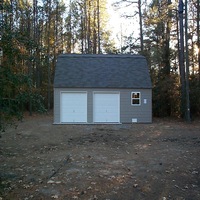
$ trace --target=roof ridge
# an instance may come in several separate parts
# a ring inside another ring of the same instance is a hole
[[[127,57],[129,58],[131,57],[138,58],[136,57],[140,58],[144,58],[145,60],[145,57],[141,55],[137,54],[60,54],[59,57],[65,57],[63,58],[68,57],[91,57],[91,58],[94,57],[104,57],[109,58],[107,57],[118,58],[123,58],[121,57],[125,58]]]

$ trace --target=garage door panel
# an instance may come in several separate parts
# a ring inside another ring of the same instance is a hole
[[[79,123],[83,122],[87,122],[87,93],[69,93],[65,92],[67,93],[61,93],[61,122],[67,122],[71,123],[75,122]]]
[[[114,93],[110,94],[106,93],[94,93],[93,105],[94,107],[93,114],[94,122],[103,122],[112,123],[119,122],[119,101],[119,93]]]

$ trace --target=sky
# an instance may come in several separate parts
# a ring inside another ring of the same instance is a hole
[[[112,4],[120,0],[107,0],[108,5],[108,12],[110,16],[110,18],[108,24],[108,29],[112,31],[112,40],[113,38],[116,44],[119,49],[122,45],[123,46],[124,39],[123,38],[127,36],[127,37],[131,35],[132,33],[136,37],[140,36],[139,35],[139,27],[138,16],[135,17],[130,19],[126,19],[123,17],[121,17],[122,15],[127,14],[132,14],[132,16],[134,12],[137,11],[137,3],[132,5],[129,7],[123,7],[120,9],[116,9]],[[63,1],[67,3],[65,4],[68,4],[69,0],[65,0]]]
[[[110,17],[109,26],[110,24],[110,29],[111,29],[113,33],[112,34],[113,39],[115,40],[118,45],[119,46],[123,45],[124,40],[123,38],[127,36],[127,37],[133,34],[133,36],[137,38],[139,35],[139,24],[138,15],[135,16],[133,20],[133,18],[128,19],[124,17],[121,16],[126,15],[133,15],[136,10],[137,12],[137,4],[134,4],[128,7],[123,7],[119,9],[118,9],[111,5],[117,1],[118,0],[108,0],[108,10]]]

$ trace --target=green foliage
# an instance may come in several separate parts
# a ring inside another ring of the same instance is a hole
[[[44,98],[40,93],[36,92],[32,92],[30,95],[30,93],[26,93],[27,98],[28,96],[26,103],[27,104],[29,104],[30,100],[32,104],[32,110],[35,112],[43,113],[47,111],[44,105]]]
[[[200,82],[199,82],[197,74],[195,75],[191,75],[190,80],[190,104],[191,114],[193,117],[198,116],[200,115]]]
[[[0,86],[1,84],[0,91],[0,131],[4,131],[7,125],[12,125],[15,121],[16,120],[21,120],[26,107],[31,101],[33,111],[44,112],[46,111],[44,107],[43,100],[44,100],[42,96],[32,89],[33,87],[32,82],[29,76],[19,73],[16,74],[11,71],[8,67],[0,66]]]
[[[163,76],[162,74],[159,74],[153,78],[156,80],[153,87],[153,115],[157,117],[163,117],[172,116],[179,117],[180,115],[180,101],[179,76],[175,73],[171,73],[171,74],[167,76],[168,75]]]
[[[180,117],[182,112],[183,107],[181,101],[181,84],[179,70],[179,34],[178,19],[176,11],[178,5],[174,2],[162,0],[163,1],[152,0],[150,4],[146,6],[143,17],[144,25],[144,51],[143,53],[147,58],[149,64],[153,85],[153,115],[158,117],[175,116]],[[189,79],[190,85],[190,93],[191,113],[194,115],[199,115],[199,103],[200,95],[198,75],[194,69],[197,65],[199,69],[200,67],[195,58],[194,46],[194,42],[189,42],[189,59],[190,66],[191,64],[189,73],[195,74]],[[194,30],[191,29],[192,25],[189,21],[190,24],[189,29],[191,31],[190,34],[194,36]],[[190,8],[193,6],[188,1],[188,3]],[[196,37],[191,37],[191,41],[195,38]]]
[[[33,60],[36,60],[35,55],[31,52],[37,47],[37,43],[33,39],[31,33],[29,32],[30,28],[30,13],[29,11],[30,7],[21,5],[16,2],[11,6],[8,2],[3,5],[4,10],[3,17],[1,21],[1,34],[0,45],[3,50],[3,55],[2,62],[0,66],[0,131],[4,131],[7,125],[12,125],[17,120],[21,120],[23,116],[23,112],[28,109],[32,111],[45,111],[42,97],[39,93],[39,90],[35,86],[35,80],[34,76],[35,72],[35,67],[33,67]],[[19,18],[16,22],[13,18],[19,15]],[[8,17],[10,12],[13,13],[12,17]],[[9,10],[12,8],[12,11]]]

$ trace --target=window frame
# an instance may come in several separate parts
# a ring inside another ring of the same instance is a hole
[[[133,92],[131,92],[131,106],[141,106],[141,92],[135,91]],[[139,94],[139,98],[134,98],[133,95],[134,94],[136,93]],[[133,104],[133,100],[139,100],[139,104]]]

